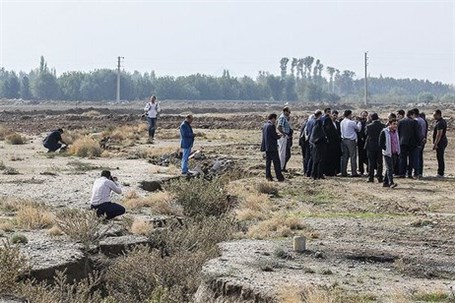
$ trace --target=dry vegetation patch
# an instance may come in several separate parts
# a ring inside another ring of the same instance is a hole
[[[175,202],[173,196],[169,192],[165,191],[161,191],[155,192],[143,197],[139,196],[136,191],[129,191],[124,196],[123,203],[127,208],[132,209],[139,209],[143,207],[150,208],[153,214],[172,215],[176,215],[181,216],[183,211],[181,206]]]
[[[6,142],[12,145],[20,145],[25,144],[27,140],[26,139],[25,137],[19,134],[14,132],[15,133],[8,134],[5,138]]]
[[[142,218],[134,218],[134,220],[131,225],[130,229],[131,233],[139,235],[148,235],[152,232],[153,228],[151,222]]]
[[[297,217],[290,214],[282,213],[277,213],[269,219],[260,222],[254,225],[250,226],[246,236],[257,239],[271,238],[278,237],[288,237],[294,235],[298,231],[305,229],[302,218]]]
[[[54,222],[54,214],[50,211],[48,207],[43,204],[39,203],[27,203],[27,204],[20,206],[17,212],[15,219],[19,227],[29,229],[38,229],[50,227]]]
[[[92,138],[88,136],[84,136],[84,137],[76,139],[76,141],[70,146],[69,153],[80,157],[97,157],[101,156],[102,150],[97,141]]]

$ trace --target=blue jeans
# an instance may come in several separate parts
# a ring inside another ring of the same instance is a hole
[[[188,173],[188,161],[191,151],[191,147],[189,148],[182,148],[182,161],[181,166],[182,174],[184,174]]]
[[[157,119],[158,118],[153,118],[147,117],[147,121],[149,125],[149,130],[148,128],[149,136],[149,137],[153,138],[155,134]]]
[[[91,209],[96,209],[97,217],[106,216],[106,219],[111,219],[117,216],[124,214],[126,210],[125,209],[124,207],[118,204],[110,202],[106,202],[99,205],[93,206],[92,204]]]

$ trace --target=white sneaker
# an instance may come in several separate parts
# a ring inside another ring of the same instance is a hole
[[[437,178],[444,178],[444,176],[439,174],[438,174],[434,177]]]

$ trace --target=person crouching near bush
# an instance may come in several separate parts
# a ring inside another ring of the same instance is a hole
[[[93,188],[91,200],[91,209],[95,209],[98,217],[104,216],[109,219],[119,216],[125,213],[125,208],[118,204],[110,202],[111,198],[110,196],[112,191],[118,194],[122,194],[122,191],[116,177],[111,176],[111,172],[107,170],[103,170],[100,178],[96,179],[94,183]]]
[[[43,146],[48,149],[48,153],[53,152],[55,152],[60,149],[61,151],[65,151],[68,145],[62,140],[63,129],[59,128],[59,129],[53,131],[45,138],[43,142]]]

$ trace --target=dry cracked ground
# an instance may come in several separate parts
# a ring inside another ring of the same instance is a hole
[[[261,125],[267,111],[279,111],[279,104],[238,104],[238,111],[218,103],[201,103],[196,106],[170,105],[160,118],[156,143],[152,145],[146,143],[146,126],[139,118],[141,104],[116,106],[114,110],[94,104],[89,108],[75,108],[70,104],[61,107],[45,104],[24,106],[7,103],[0,112],[0,126],[4,130],[15,130],[26,142],[16,145],[5,139],[0,141],[0,193],[2,201],[24,200],[45,205],[50,214],[62,208],[87,208],[93,182],[103,168],[110,168],[121,182],[126,193],[113,199],[126,204],[131,220],[178,214],[179,209],[165,192],[153,193],[155,200],[167,200],[165,211],[141,204],[141,198],[150,194],[143,182],[164,181],[179,175],[178,162],[171,159],[169,166],[160,166],[167,161],[160,156],[178,151],[178,126],[186,112],[195,112],[196,150],[200,150],[208,158],[203,162],[193,161],[192,165],[210,165],[219,160],[231,163],[237,176],[228,185],[228,191],[238,202],[234,210],[239,227],[234,241],[220,244],[221,256],[208,262],[202,270],[202,283],[194,299],[198,302],[455,302],[455,197],[453,190],[455,183],[454,110],[444,106],[449,123],[449,146],[446,153],[446,179],[431,178],[436,174],[436,158],[428,143],[425,150],[424,179],[398,179],[398,188],[390,190],[377,183],[367,183],[365,178],[345,178],[335,177],[314,181],[301,175],[302,160],[298,145],[293,147],[289,172],[284,183],[264,182],[264,161],[259,150]],[[52,230],[52,217],[41,227],[18,224],[13,211],[3,208],[0,212],[0,237],[8,238],[19,232],[29,237],[29,243],[19,245],[30,257],[42,258],[43,252],[36,252],[32,246],[37,246],[51,258],[52,254],[63,255],[68,247],[49,244],[62,235]],[[56,127],[65,127],[68,141],[83,135],[98,142],[106,134],[112,138],[109,148],[98,157],[81,157],[74,155],[47,154],[41,145],[45,133]],[[306,236],[308,249],[302,254],[292,251],[292,236]],[[295,129],[314,107],[300,107],[293,111]],[[384,117],[393,107],[374,109]],[[421,108],[429,115],[435,107]],[[145,233],[143,226],[132,234]],[[300,293],[315,287],[319,290]]]

